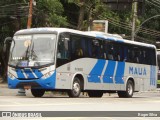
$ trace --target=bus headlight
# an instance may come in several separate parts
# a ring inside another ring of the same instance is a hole
[[[42,79],[45,79],[51,76],[53,74],[50,72],[47,73],[42,76]]]

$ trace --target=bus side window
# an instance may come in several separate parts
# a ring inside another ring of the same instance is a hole
[[[57,58],[64,59],[69,59],[70,58],[69,53],[69,37],[67,37],[67,36],[63,34],[61,35],[60,36],[58,45]]]
[[[128,47],[126,47],[125,52],[125,61],[128,62],[132,62],[130,63],[134,62],[134,57],[135,55],[133,49],[132,49]]]
[[[124,47],[121,45],[119,45],[119,51],[120,61],[123,61],[124,57],[124,52],[123,54]]]
[[[139,54],[138,59],[139,57],[139,63],[142,64],[143,64],[142,61],[143,60],[142,57],[142,50],[139,50]]]
[[[107,60],[114,60],[113,49],[113,47],[110,42],[106,41],[104,43],[104,55],[105,53],[104,57],[105,56]]]
[[[93,57],[92,54],[92,39],[88,39],[86,42],[86,46],[87,52],[86,50],[87,56],[88,57],[90,58]]]
[[[76,59],[83,58],[85,54],[85,39],[84,41],[83,37],[76,35],[71,35],[71,46],[72,52],[71,50],[72,54],[71,52],[72,58],[70,59],[75,60]]]
[[[98,58],[99,59],[103,58],[102,49],[103,49],[102,44],[101,42],[103,41],[97,40],[93,40],[92,43],[92,54],[93,58]]]
[[[60,34],[57,49],[57,67],[58,67],[67,63],[70,61],[70,41],[69,34],[65,33],[61,33],[63,34]]]
[[[110,51],[109,49],[108,53],[107,57],[108,55],[108,60],[114,60],[113,55],[111,49]]]
[[[142,56],[141,54],[142,58],[142,64],[146,64],[146,51],[144,49],[142,52]]]
[[[74,54],[75,54],[75,58],[79,58],[83,57],[84,53],[81,47],[77,47]]]
[[[128,62],[127,59],[128,61],[128,52],[129,52],[126,46],[124,46],[123,49],[124,56],[123,61]]]
[[[146,50],[146,64],[151,65],[153,65],[152,60],[153,59],[155,59],[152,54],[152,50],[151,49],[147,49],[149,50]]]
[[[113,49],[114,53],[114,57],[116,61],[121,61],[120,50],[120,46],[117,44],[114,45],[114,51]]]
[[[139,52],[135,51],[134,60],[135,63],[139,63]]]
[[[150,60],[150,64],[152,65],[156,65],[156,54],[154,49],[150,49],[149,54],[149,55],[151,59]]]

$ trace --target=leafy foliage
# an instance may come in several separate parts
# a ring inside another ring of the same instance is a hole
[[[150,39],[155,42],[156,40],[160,40],[160,32],[157,31],[160,31],[160,21],[159,23],[160,19],[160,15],[159,17],[157,17],[150,19],[150,18],[154,16],[159,15],[160,11],[160,7],[157,7],[149,2],[146,1],[145,6],[145,11],[143,15],[139,17],[141,22],[141,24],[145,21],[147,22],[140,27],[144,27],[148,29],[147,31],[146,29],[144,33],[141,29],[138,31],[138,35],[144,38],[146,38]],[[149,30],[155,30],[153,34],[149,32],[151,31]],[[151,34],[146,34],[147,32]],[[146,21],[147,19],[149,21]]]
[[[1,68],[3,69],[1,74],[4,79],[6,79],[7,61],[8,61],[9,47],[11,45],[6,45],[8,46],[6,50],[4,52],[3,50],[3,46],[4,46],[3,42],[5,38],[9,36],[13,36],[13,35],[17,30],[26,28],[29,8],[28,4],[29,0],[5,0],[1,1],[0,2],[0,46],[0,58]],[[32,16],[33,21],[32,23],[32,27],[63,27],[67,26],[67,18],[63,16],[64,9],[60,1],[58,0],[36,0],[37,4],[36,6],[33,6],[33,18]]]
[[[67,26],[67,18],[62,16],[64,11],[63,6],[60,2],[59,0],[37,0],[37,5],[34,10],[35,11],[33,17],[34,19],[33,23],[33,27],[63,27]]]

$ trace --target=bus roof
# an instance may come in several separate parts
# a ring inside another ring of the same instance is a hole
[[[66,28],[57,28],[45,27],[43,28],[36,28],[26,29],[20,30],[15,33],[15,35],[29,34],[46,33],[54,33],[69,32],[82,35],[93,37],[102,39],[110,41],[120,42],[121,43],[125,43],[143,46],[147,47],[151,47],[156,49],[155,45],[143,43],[142,42],[138,42],[124,39],[119,35],[115,34],[111,34],[95,31],[85,31],[87,32],[75,30]]]

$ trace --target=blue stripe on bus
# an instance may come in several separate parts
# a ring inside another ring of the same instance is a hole
[[[36,76],[39,78],[41,78],[43,75],[40,71],[35,69],[35,70],[32,71],[36,74]]]
[[[156,77],[155,79],[156,75],[156,67],[151,65],[150,68],[150,85],[154,85],[155,87],[156,83]]]
[[[117,62],[108,60],[108,64],[105,71],[103,79],[104,84],[105,83],[113,83],[113,76],[115,68],[116,63]]]
[[[33,79],[36,78],[33,74],[31,70],[29,69],[24,69],[25,74],[26,74],[29,79]]]
[[[96,38],[101,38],[105,40],[114,41],[122,43],[124,43],[123,39],[118,39],[115,37],[107,37],[103,35],[96,35]]]
[[[26,78],[32,79],[36,78],[37,75],[37,78],[40,78],[40,75],[42,78],[42,73],[38,72],[40,73],[36,72],[35,71],[36,76],[35,77],[30,69],[23,69],[23,72],[22,69],[17,69],[16,71],[18,78],[22,79],[26,79],[24,75],[24,74],[28,77]]]
[[[25,78],[25,77],[21,69],[17,69],[16,71],[18,78]]]
[[[150,85],[152,85],[152,77],[153,71],[152,70],[152,66],[150,66]]]
[[[125,67],[125,62],[118,62],[117,68],[115,76],[115,83],[118,84],[124,84],[124,79],[123,81]]]
[[[89,74],[88,78],[88,82],[92,82],[99,83],[101,82],[100,77],[101,75],[106,61],[104,60],[98,60],[97,62]]]

